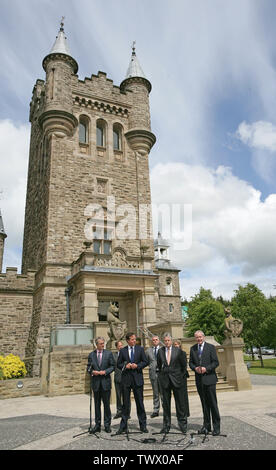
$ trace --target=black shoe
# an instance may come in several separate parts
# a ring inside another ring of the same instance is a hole
[[[150,417],[153,418],[160,416],[159,415],[159,413],[157,412],[153,412]]]
[[[149,432],[147,428],[145,427],[141,427],[140,430],[142,433],[148,433]]]
[[[90,432],[91,433],[101,432],[101,426],[96,425]]]
[[[160,433],[164,434],[168,434],[170,430],[170,427],[163,427],[160,432]]]
[[[188,433],[187,432],[187,426],[179,426],[180,431],[184,434]]]
[[[107,433],[111,433],[111,429],[110,426],[105,426],[105,432]]]
[[[120,413],[116,413],[116,414],[113,418],[113,419],[117,419],[122,417],[122,414]]]
[[[215,436],[219,436],[220,435],[220,431],[217,431],[213,430],[212,435]]]
[[[114,434],[116,435],[120,435],[126,432],[126,430],[122,428],[121,428]]]

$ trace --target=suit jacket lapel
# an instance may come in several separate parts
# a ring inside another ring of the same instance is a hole
[[[173,362],[177,354],[177,352],[173,346],[171,348],[171,357],[170,364],[172,364],[172,360]]]
[[[202,353],[201,359],[202,361],[208,351],[208,344],[205,342]]]
[[[99,366],[97,358],[97,351],[95,351],[97,350],[93,351],[93,358],[94,368],[97,370],[99,370]]]

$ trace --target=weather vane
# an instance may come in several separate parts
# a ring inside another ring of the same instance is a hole
[[[132,54],[135,55],[135,49],[136,41],[133,41],[132,46]]]
[[[63,31],[64,29],[64,24],[65,16],[62,16],[60,26],[61,24],[60,30]]]

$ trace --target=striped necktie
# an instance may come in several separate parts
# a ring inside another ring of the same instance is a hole
[[[101,366],[102,358],[102,351],[98,351],[97,359],[98,361],[99,366]]]
[[[168,366],[170,364],[171,356],[171,350],[170,347],[167,351],[167,360]]]

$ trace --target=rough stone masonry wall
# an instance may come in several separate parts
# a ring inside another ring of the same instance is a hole
[[[5,354],[11,353],[20,356],[22,359],[25,355],[25,349],[27,342],[31,320],[33,303],[34,273],[29,271],[27,275],[21,275],[17,274],[17,268],[7,268],[6,273],[0,275],[0,353]]]
[[[68,347],[56,346],[49,355],[49,373],[50,381],[48,385],[48,392],[49,396],[88,393],[89,391],[90,378],[86,371],[87,367],[88,354],[93,350],[92,346],[72,346]]]
[[[23,244],[22,263],[22,272],[26,273],[28,269],[38,270],[45,260],[46,256],[47,226],[48,196],[49,198],[49,167],[50,149],[51,143],[48,142],[49,145],[46,152],[46,145],[43,139],[43,135],[40,127],[36,120],[32,125],[29,158],[28,181],[27,187]]]
[[[85,214],[85,210],[89,205],[94,203],[106,206],[108,196],[114,196],[116,205],[131,204],[135,209],[138,216],[138,206],[136,161],[134,153],[129,147],[124,135],[129,126],[127,114],[123,112],[109,112],[106,108],[93,106],[89,102],[88,98],[91,91],[110,104],[110,108],[116,102],[118,108],[118,100],[122,99],[121,110],[126,104],[126,94],[118,94],[118,89],[112,85],[111,81],[102,74],[93,81],[86,81],[87,89],[81,81],[74,93],[81,95],[85,90],[87,99],[83,105],[80,98],[72,111],[77,118],[86,115],[89,129],[89,141],[85,154],[79,142],[78,128],[76,128],[73,136],[60,139],[53,137],[51,160],[50,189],[47,249],[48,253],[47,260],[53,262],[73,262],[83,250],[84,230],[90,215]],[[151,201],[149,178],[148,157],[144,155],[139,161],[139,180],[143,182],[139,190],[141,203],[150,205]],[[113,244],[125,248],[129,256],[140,256],[140,242],[138,238],[138,219],[136,219],[137,225],[136,238],[131,240],[118,240]],[[99,118],[105,122],[106,134],[106,142],[104,148],[100,149],[96,147],[96,123]],[[122,153],[113,150],[113,123],[119,123],[122,127]],[[151,255],[153,250],[151,246]]]

